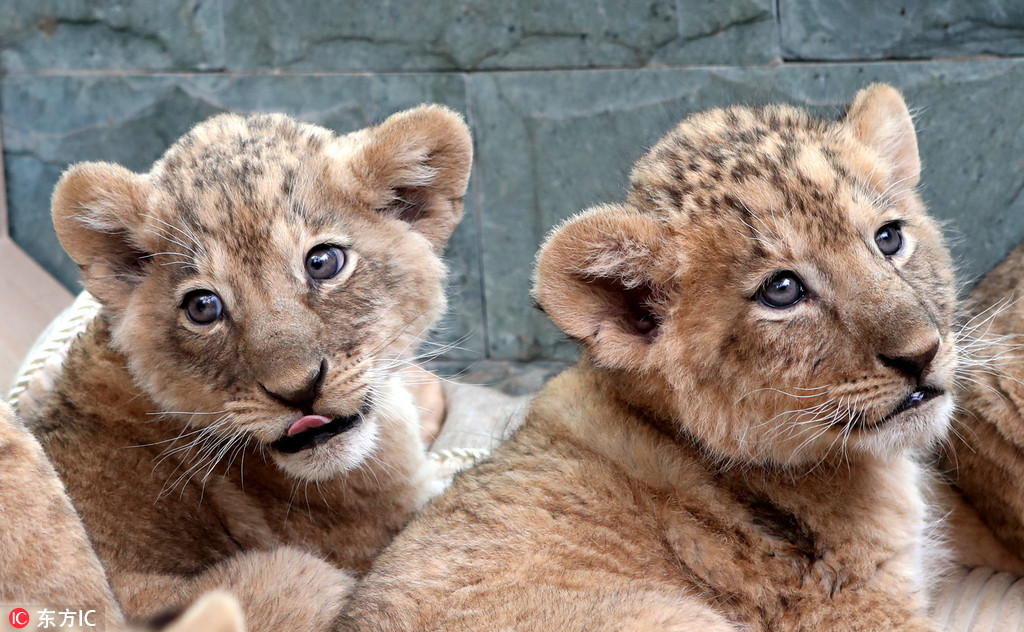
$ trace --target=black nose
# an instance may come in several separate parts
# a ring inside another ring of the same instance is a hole
[[[323,359],[317,369],[310,372],[304,384],[296,390],[272,390],[261,384],[266,392],[272,397],[285,405],[301,409],[309,409],[315,401],[322,386],[327,370],[327,360]]]
[[[880,354],[879,357],[882,363],[901,372],[919,382],[930,365],[939,350],[940,342],[938,340],[925,351],[918,353],[911,353],[889,356]]]

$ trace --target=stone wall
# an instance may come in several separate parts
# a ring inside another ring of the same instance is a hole
[[[568,358],[574,350],[531,304],[528,293],[532,257],[547,228],[587,205],[622,198],[629,165],[680,118],[700,108],[731,103],[794,102],[828,115],[838,114],[857,89],[872,81],[888,81],[901,88],[916,111],[924,165],[923,190],[936,215],[946,220],[966,286],[994,265],[1024,234],[1024,3],[1020,0],[862,0],[572,0],[565,2],[466,0],[348,2],[253,0],[0,0],[0,107],[12,237],[68,287],[77,288],[77,271],[56,242],[49,220],[47,199],[60,172],[70,161],[108,159],[142,171],[191,124],[219,111],[280,110],[343,132],[370,124],[397,110],[427,101],[444,103],[466,114],[475,134],[477,155],[465,219],[450,246],[453,311],[438,337],[459,343],[449,358],[516,360]]]

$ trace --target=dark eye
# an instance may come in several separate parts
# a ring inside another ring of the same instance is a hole
[[[344,267],[346,256],[344,250],[334,246],[320,245],[315,247],[306,255],[305,268],[310,278],[317,280],[324,280],[332,278]]]
[[[189,319],[195,324],[204,325],[210,324],[221,318],[223,314],[223,307],[221,299],[214,293],[206,290],[196,290],[187,294],[183,302],[183,306]]]
[[[892,222],[882,226],[877,232],[875,236],[875,242],[882,254],[886,256],[892,256],[899,252],[903,246],[903,240],[900,223]]]
[[[785,308],[799,302],[805,293],[805,289],[799,278],[793,272],[785,271],[776,274],[767,281],[758,293],[757,298],[765,305],[775,308]]]

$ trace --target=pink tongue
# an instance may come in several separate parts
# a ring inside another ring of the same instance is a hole
[[[307,415],[302,417],[292,424],[287,431],[287,436],[292,436],[307,430],[325,425],[331,422],[331,419],[321,415]]]

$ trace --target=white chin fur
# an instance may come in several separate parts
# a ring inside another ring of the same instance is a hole
[[[909,450],[919,450],[931,446],[945,438],[948,431],[954,406],[953,397],[948,392],[928,403],[920,410],[909,411],[896,419],[886,427],[873,432],[865,432],[859,436],[856,449],[882,457],[888,457],[903,453]]]
[[[374,410],[359,425],[315,447],[292,454],[273,453],[274,461],[279,468],[294,478],[309,481],[323,481],[356,469],[369,459],[380,447],[382,424],[390,428],[396,425],[418,428],[418,414],[408,389],[403,386],[400,374],[386,375],[373,391]],[[418,430],[413,434],[418,436]]]
[[[380,426],[375,412],[353,428],[332,438],[327,442],[293,454],[273,453],[273,458],[277,466],[289,475],[298,479],[310,481],[322,481],[357,468],[376,450],[380,432]]]

